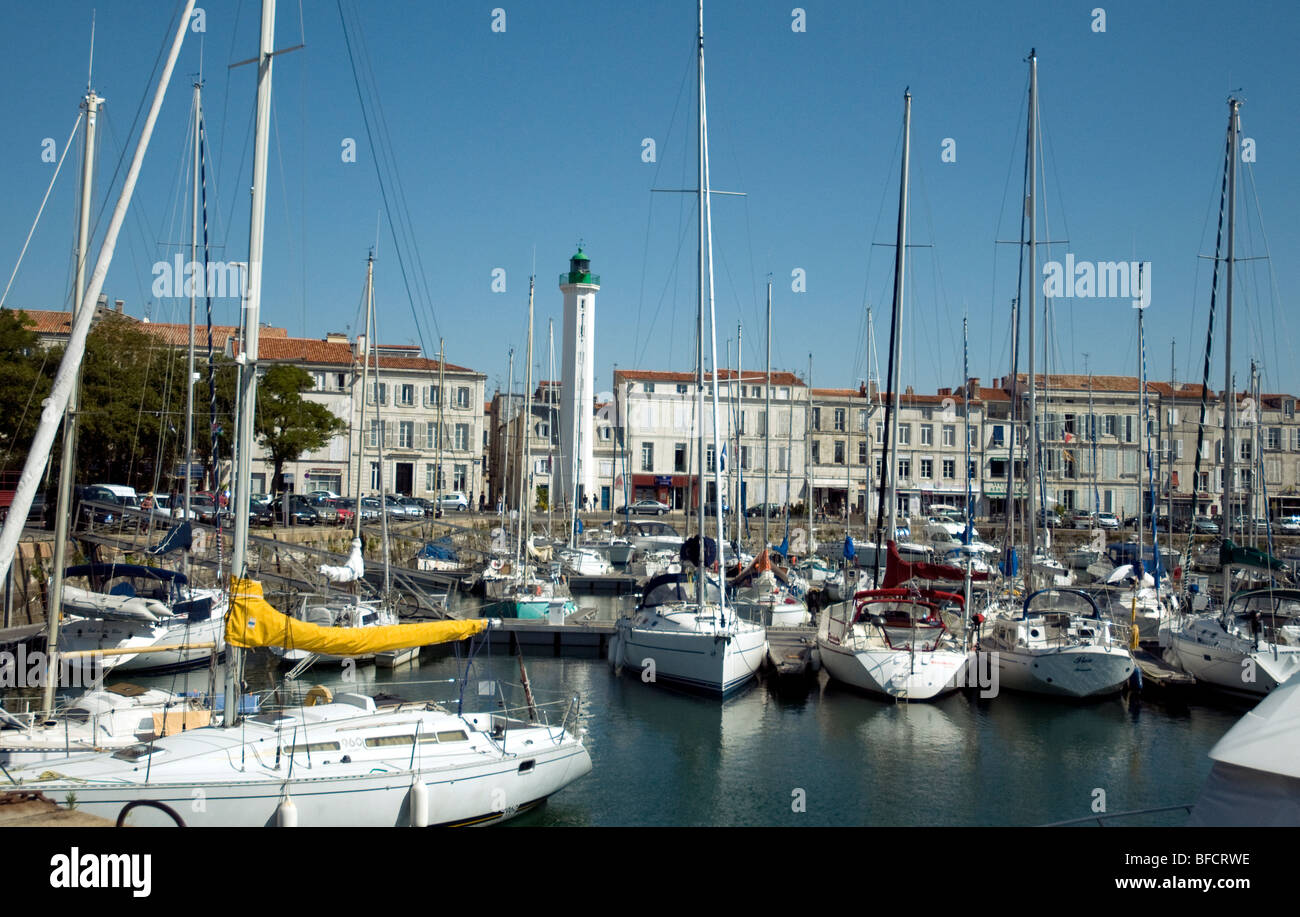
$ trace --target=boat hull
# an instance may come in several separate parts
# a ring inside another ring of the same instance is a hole
[[[924,701],[936,699],[957,690],[965,684],[968,661],[967,654],[955,651],[939,650],[912,654],[904,650],[868,648],[860,649],[838,645],[820,638],[818,642],[822,664],[833,679],[864,691],[897,700]]]
[[[1098,697],[1115,693],[1122,689],[1132,675],[1135,665],[1131,654],[1116,647],[1082,646],[1026,652],[993,651],[997,659],[1000,686],[1018,691],[1076,698]]]
[[[615,667],[627,666],[643,673],[653,673],[653,681],[661,680],[711,695],[728,696],[745,687],[756,675],[766,654],[767,644],[765,630],[758,627],[742,626],[730,633],[704,633],[633,627],[627,619],[622,619],[616,628]]]

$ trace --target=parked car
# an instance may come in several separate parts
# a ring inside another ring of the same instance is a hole
[[[1216,535],[1220,534],[1220,528],[1218,523],[1214,518],[1207,516],[1196,516],[1191,523],[1192,534]]]
[[[663,515],[671,511],[671,507],[664,503],[651,499],[643,499],[624,506],[621,511],[624,515],[638,514]]]
[[[1283,534],[1290,535],[1300,534],[1300,516],[1293,515],[1281,517],[1277,520],[1276,527],[1279,532]]]
[[[784,515],[784,509],[783,505],[776,503],[763,503],[749,507],[746,511],[746,517],[759,517],[776,518]]]
[[[1097,527],[1106,530],[1117,530],[1121,527],[1118,517],[1113,513],[1103,512],[1097,514],[1096,521]]]
[[[1238,516],[1233,521],[1231,530],[1235,533],[1267,533],[1269,529],[1269,523],[1266,518],[1256,517],[1252,519],[1244,516]]]
[[[96,523],[112,524],[121,522],[124,516],[130,515],[127,511],[140,509],[140,501],[134,489],[128,486],[107,484],[99,484],[85,487],[79,498],[83,504],[82,516]],[[97,504],[90,507],[84,504]]]
[[[355,501],[347,498],[338,497],[327,499],[327,503],[337,514],[337,520],[339,525],[344,526],[348,526],[353,524],[356,512]]]
[[[362,522],[366,522],[379,520],[383,511],[382,505],[377,497],[364,497],[361,501]]]
[[[306,525],[310,526],[319,524],[320,517],[316,510],[302,495],[288,495],[288,513],[290,525]],[[268,506],[276,521],[281,523],[285,518],[286,494],[275,498]]]
[[[422,507],[409,505],[401,495],[385,494],[383,498],[386,512],[391,516],[401,519],[424,515]]]
[[[1074,510],[1069,517],[1071,527],[1077,529],[1090,529],[1094,526],[1095,522],[1093,515],[1089,510]]]
[[[1061,526],[1062,522],[1061,517],[1052,509],[1043,507],[1040,511],[1040,518],[1039,522],[1042,527],[1049,528],[1056,528]]]
[[[465,494],[461,492],[448,492],[441,495],[439,501],[440,509],[444,511],[453,510],[461,512],[467,511],[469,507],[468,500]]]
[[[415,517],[424,517],[431,514],[427,505],[428,501],[410,496],[399,497],[399,502],[405,507],[408,515]]]
[[[308,495],[304,499],[316,510],[322,524],[338,524],[339,516],[337,509],[329,503],[331,499],[321,494],[329,492],[316,492],[316,494]]]

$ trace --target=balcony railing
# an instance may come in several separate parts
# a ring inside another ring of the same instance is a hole
[[[588,272],[574,271],[570,271],[559,274],[559,282],[561,285],[570,284],[585,284],[600,285],[600,275]]]

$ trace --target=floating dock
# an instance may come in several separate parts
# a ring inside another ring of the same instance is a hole
[[[113,822],[101,817],[60,806],[40,792],[15,792],[0,793],[0,827],[113,827]]]

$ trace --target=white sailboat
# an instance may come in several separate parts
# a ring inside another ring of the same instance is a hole
[[[683,559],[694,563],[695,573],[664,574],[647,583],[641,603],[630,617],[620,617],[609,647],[609,659],[617,671],[626,665],[645,672],[653,668],[654,679],[677,683],[712,695],[725,696],[744,687],[755,677],[768,648],[765,627],[743,619],[727,603],[725,591],[709,585],[708,570],[717,559],[720,571],[725,569],[725,559],[713,555],[724,548],[722,508],[723,490],[719,465],[713,466],[715,539],[705,537],[705,484],[704,435],[702,427],[697,441],[698,481],[698,534],[683,546]],[[705,382],[704,363],[706,299],[710,320],[709,340],[712,350],[713,443],[716,455],[720,451],[716,325],[713,319],[712,242],[704,62],[703,0],[698,5],[697,60],[698,82],[698,158],[699,272],[697,346],[698,417],[703,421]]]
[[[321,628],[284,616],[264,601],[260,583],[245,579],[262,263],[262,245],[274,38],[274,1],[266,0],[262,8],[246,337],[240,376],[241,424],[236,455],[235,520],[230,611],[225,623],[228,649],[224,724],[194,729],[108,754],[90,754],[10,772],[15,782],[59,799],[75,795],[79,809],[110,818],[128,802],[155,801],[185,810],[191,824],[227,826],[282,825],[353,826],[467,824],[510,817],[541,802],[592,768],[581,739],[566,728],[575,717],[575,701],[566,703],[561,723],[549,726],[531,703],[526,720],[504,711],[456,714],[433,703],[380,704],[363,694],[312,693],[326,702],[243,718],[237,708],[245,650],[287,644],[316,653],[349,656],[464,639],[486,629],[488,621],[443,621],[376,628]],[[165,73],[169,75],[188,25],[191,0],[182,16]],[[204,806],[190,806],[196,791],[202,794]]]
[[[962,596],[932,589],[896,588],[911,579],[895,542],[898,509],[895,488],[897,464],[889,447],[896,449],[899,402],[899,366],[897,337],[891,334],[895,342],[890,359],[884,499],[878,510],[883,515],[888,506],[887,566],[882,588],[858,591],[822,612],[817,641],[823,664],[833,679],[872,693],[899,700],[927,701],[954,691],[963,684],[968,662],[966,652],[957,637],[948,630],[941,613],[954,606],[965,607]],[[899,328],[904,292],[907,238],[907,204],[910,145],[910,92],[905,90],[902,159],[897,232],[892,323]],[[874,570],[879,568],[880,553],[872,544]],[[877,518],[877,541],[882,520]]]

